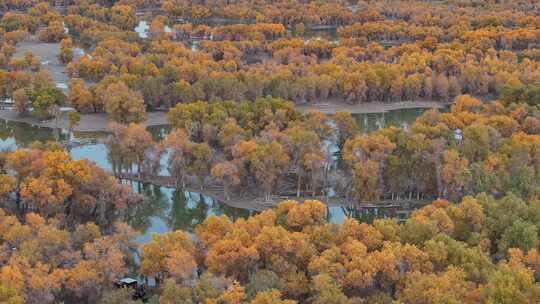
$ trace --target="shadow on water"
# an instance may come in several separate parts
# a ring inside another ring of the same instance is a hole
[[[381,113],[375,113],[353,114],[360,129],[364,133],[369,133],[386,127],[393,126],[408,129],[418,116],[420,116],[429,109],[417,108],[410,109],[394,110]]]
[[[134,190],[145,196],[145,202],[132,209],[127,222],[135,229],[142,233],[136,241],[143,244],[149,241],[153,233],[165,233],[169,231],[179,229],[190,232],[194,232],[195,227],[200,224],[208,217],[212,215],[225,215],[233,221],[241,218],[245,218],[258,213],[257,211],[231,207],[225,204],[221,203],[210,197],[204,196],[198,193],[181,191],[171,188],[161,187],[149,184],[130,183]],[[327,207],[327,219],[330,223],[341,224],[346,217],[354,218],[360,221],[370,223],[379,218],[396,218],[401,221],[406,218],[408,211],[383,208],[357,208]]]
[[[28,147],[32,143],[36,141],[50,141],[55,140],[54,134],[51,129],[34,126],[31,126],[25,123],[19,122],[0,120],[0,149],[5,150],[13,150],[19,147]],[[66,135],[62,135],[62,139],[68,138]]]
[[[131,183],[134,189],[144,195],[145,202],[135,207],[129,216],[128,222],[135,229],[142,233],[136,241],[140,243],[145,243],[149,241],[153,233],[164,233],[168,231],[180,229],[191,232],[210,215],[226,215],[232,220],[244,218],[256,213],[255,211],[231,207],[221,203],[213,199],[194,192],[185,192],[170,188],[161,187],[149,184]]]
[[[169,134],[171,130],[171,126],[169,125],[154,125],[156,126],[151,126],[147,127],[148,132],[152,135],[153,139],[157,142],[165,138],[167,134]]]
[[[412,208],[414,209],[409,209],[398,207],[377,207],[373,206],[348,208],[342,207],[330,207],[329,214],[329,221],[333,223],[342,223],[345,217],[355,218],[361,222],[373,223],[372,222],[377,219],[393,218],[402,221],[406,220],[411,212],[420,207],[420,204]]]

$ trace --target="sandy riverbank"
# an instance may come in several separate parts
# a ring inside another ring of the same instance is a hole
[[[405,101],[403,102],[389,103],[377,102],[373,102],[353,104],[337,102],[325,103],[319,103],[300,105],[296,107],[299,111],[306,112],[310,110],[318,110],[326,114],[334,114],[337,112],[342,111],[349,112],[353,114],[359,114],[380,113],[398,110],[420,108],[428,109],[433,108],[443,108],[449,105],[449,103],[445,103],[433,101]]]
[[[340,103],[321,103],[305,105],[301,105],[297,107],[298,110],[304,112],[315,109],[327,114],[333,114],[339,111],[345,111],[357,114],[378,113],[404,109],[421,108],[443,108],[449,105],[445,103],[422,101],[417,101],[413,102],[385,103],[376,102],[368,103],[363,103],[355,105]],[[10,110],[0,110],[0,119],[27,123],[35,126],[53,128],[56,126],[63,129],[68,129],[69,122],[66,115],[61,116],[57,123],[53,120],[45,121],[40,121],[32,117],[20,117],[14,112]],[[80,124],[75,127],[73,131],[80,132],[106,132],[109,121],[106,113],[98,113],[96,114],[82,114]],[[144,124],[147,126],[167,125],[166,112],[161,111],[155,112],[147,112],[147,119]]]
[[[13,110],[0,110],[0,119],[25,123],[35,126],[51,128],[57,128],[68,129],[69,123],[67,115],[63,115],[56,123],[54,120],[40,121],[33,117],[19,117]],[[103,132],[107,131],[107,128],[110,121],[105,113],[98,113],[96,114],[83,114],[82,113],[80,123],[72,130],[76,132]],[[165,112],[147,112],[147,119],[144,124],[147,126],[167,125]]]

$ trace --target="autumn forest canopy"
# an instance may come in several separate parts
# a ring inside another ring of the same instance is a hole
[[[69,139],[43,142],[0,152],[0,303],[209,304],[313,304],[540,303],[540,2],[533,0],[504,1],[476,0],[416,1],[386,0],[255,1],[237,0],[4,0],[0,4],[0,117],[39,124],[64,122]],[[210,215],[192,229],[154,233],[148,241],[140,242],[140,231],[127,223],[147,200],[134,183],[149,183],[211,196],[222,204],[256,208],[245,218]],[[365,130],[349,109],[420,104],[434,106],[409,124]],[[109,120],[103,143],[109,168],[71,155],[72,131]],[[350,209],[381,205],[411,206],[406,218],[380,217],[368,221],[346,216],[338,223],[330,220],[330,206]],[[167,124],[166,131],[155,136],[146,128],[157,119]],[[136,278],[135,287],[119,287],[121,278]]]

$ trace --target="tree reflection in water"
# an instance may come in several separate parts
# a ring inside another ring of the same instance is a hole
[[[139,193],[145,196],[144,203],[138,205],[131,209],[128,221],[131,226],[138,231],[145,232],[152,224],[152,217],[162,218],[166,215],[166,211],[168,208],[168,199],[161,189],[159,187],[152,185],[142,185],[141,190]],[[135,190],[139,187],[138,183],[132,183]]]
[[[54,140],[54,135],[51,129],[33,126],[20,122],[15,122],[3,120],[0,120],[0,148],[13,150],[19,147],[26,147],[30,144],[36,141],[45,141]],[[64,139],[65,135],[61,138]]]
[[[409,108],[411,109],[392,110],[387,112],[377,113],[369,113],[353,114],[360,129],[364,133],[368,133],[379,130],[379,129],[391,126],[400,127],[407,129],[416,119],[418,117],[424,113],[428,109],[416,108]]]
[[[230,207],[213,199],[194,192],[185,192],[170,188],[161,187],[149,184],[138,185],[138,183],[133,183],[133,189],[144,195],[146,199],[144,203],[134,207],[130,214],[128,221],[131,226],[142,234],[137,241],[143,243],[147,242],[150,238],[152,233],[164,233],[168,231],[180,229],[192,232],[197,225],[201,223],[210,215],[226,215],[233,221],[239,218],[246,218],[256,212],[254,211]]]
[[[172,204],[171,209],[166,218],[168,224],[171,229],[175,230],[179,229],[191,231],[194,227],[205,219],[208,213],[209,207],[206,203],[204,196],[197,193],[186,192],[175,190],[172,196]]]

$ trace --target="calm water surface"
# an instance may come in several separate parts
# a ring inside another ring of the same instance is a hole
[[[392,126],[408,129],[415,119],[424,113],[428,109],[416,108],[408,109],[397,110],[380,113],[356,114],[353,115],[355,118],[358,125],[363,133],[368,133],[385,127]]]
[[[175,189],[146,184],[128,183],[135,191],[144,195],[146,199],[144,203],[134,208],[129,216],[128,222],[142,234],[138,238],[138,242],[145,243],[149,241],[152,233],[162,233],[180,228],[191,232],[195,226],[211,215],[226,215],[233,219],[248,217],[256,212],[252,210],[234,208],[217,201],[210,197],[206,197],[196,193],[179,191]],[[19,147],[26,147],[35,141],[55,140],[51,129],[36,127],[21,123],[0,120],[0,150],[13,150]],[[390,125],[403,127],[407,128],[415,119],[426,110],[420,109],[406,109],[408,110],[391,111],[386,113],[364,114],[355,115],[358,123],[363,132],[370,132]],[[367,221],[382,217],[402,217],[403,215],[390,210],[371,208],[354,209],[348,210],[338,207],[328,207],[329,221],[335,223],[341,223],[347,215]],[[74,159],[88,159],[107,170],[111,170],[105,144],[97,143],[74,148],[70,152]],[[150,127],[149,130],[157,141],[169,132],[169,127]],[[93,134],[84,133],[71,135],[77,138],[101,138],[106,135],[102,133]],[[61,138],[67,138],[68,134],[64,133]],[[161,172],[166,174],[165,165]]]

